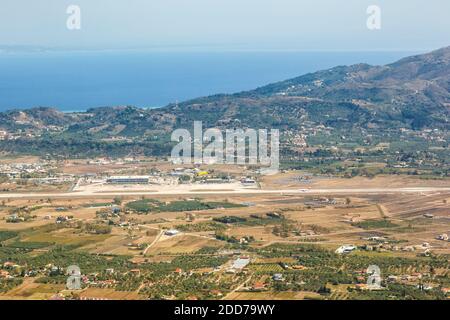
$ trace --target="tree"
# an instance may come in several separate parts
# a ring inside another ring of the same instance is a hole
[[[114,203],[115,204],[120,206],[122,203],[122,198],[120,197],[115,197],[113,201]]]

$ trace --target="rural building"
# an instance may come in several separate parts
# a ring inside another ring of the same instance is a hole
[[[276,274],[274,274],[272,278],[274,281],[283,281],[284,279],[283,280],[283,275],[278,273]]]
[[[178,232],[180,231],[173,229],[169,230],[167,230],[164,234],[168,236],[174,236],[180,233]]]
[[[437,237],[438,240],[447,241],[449,240],[449,236],[446,234],[442,234]]]
[[[252,186],[256,185],[256,181],[254,179],[246,178],[241,180],[241,184],[245,186]]]
[[[353,245],[344,245],[340,247],[335,251],[338,254],[346,254],[351,252],[357,249],[357,247]]]
[[[235,270],[241,270],[247,266],[250,262],[250,259],[246,257],[242,257],[237,259],[233,262],[233,264],[231,268]]]

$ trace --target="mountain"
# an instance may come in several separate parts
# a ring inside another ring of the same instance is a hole
[[[232,127],[273,128],[298,131],[323,125],[333,130],[398,130],[402,128],[417,130],[428,128],[437,128],[448,132],[450,117],[450,46],[426,54],[409,57],[385,66],[373,66],[365,64],[358,64],[350,66],[341,66],[308,74],[292,79],[275,83],[249,91],[226,95],[215,95],[191,100],[157,109],[141,109],[131,106],[95,108],[81,113],[64,113],[48,108],[38,108],[19,111],[15,110],[0,113],[0,129],[12,133],[27,133],[27,137],[37,137],[52,135],[53,139],[81,137],[98,141],[117,136],[142,139],[166,136],[175,128],[192,128],[193,121],[203,121],[205,127]]]
[[[247,125],[264,124],[296,126],[307,120],[330,125],[353,125],[365,127],[370,124],[382,127],[403,126],[419,129],[425,127],[435,127],[448,128],[450,112],[450,46],[430,53],[406,58],[387,66],[373,66],[362,64],[343,66],[308,74],[292,79],[268,85],[251,91],[230,95],[220,95],[188,101],[178,110],[172,106],[169,110],[178,115],[184,114],[192,120],[190,114],[197,118],[202,111],[214,111],[217,115],[212,120],[226,122],[238,119]]]

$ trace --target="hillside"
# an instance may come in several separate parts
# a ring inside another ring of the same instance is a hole
[[[249,91],[228,95],[217,95],[195,99],[157,109],[140,109],[132,106],[95,108],[81,113],[63,113],[51,108],[38,108],[20,111],[16,110],[0,113],[0,131],[5,131],[17,141],[24,137],[30,140],[46,139],[58,146],[57,141],[62,140],[67,144],[87,140],[98,143],[114,138],[121,138],[123,143],[138,140],[167,142],[169,133],[176,128],[192,128],[193,121],[203,121],[205,127],[228,127],[277,128],[287,131],[301,132],[321,125],[334,132],[348,132],[348,137],[358,140],[370,130],[372,135],[382,135],[384,130],[409,130],[438,129],[448,133],[450,118],[450,46],[427,54],[409,57],[385,66],[372,66],[365,64],[337,67],[308,74],[292,79],[272,84]],[[2,150],[10,152],[17,149],[18,142],[14,142],[14,148],[3,142]]]
[[[329,125],[353,125],[366,127],[370,124],[385,127],[405,126],[415,129],[426,127],[435,127],[448,128],[450,112],[450,46],[427,54],[409,57],[387,66],[372,66],[365,64],[342,66],[305,75],[292,79],[268,85],[251,91],[230,95],[214,96],[190,101],[182,105],[181,112],[187,114],[193,113],[197,116],[197,110],[219,110],[221,121],[231,121],[236,118],[248,125],[258,123],[265,125],[299,125],[308,120]],[[170,111],[178,113],[173,107]]]

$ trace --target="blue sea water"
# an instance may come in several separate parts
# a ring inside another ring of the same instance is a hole
[[[54,107],[64,111],[81,111],[91,107],[125,105],[133,105],[141,107],[156,107],[179,101],[219,93],[231,93],[253,89],[260,86],[339,65],[345,65],[364,62],[371,64],[387,64],[412,54],[411,52],[223,52],[202,53],[198,52],[164,52],[122,51],[120,52],[60,52],[0,54],[0,111],[41,106]]]

